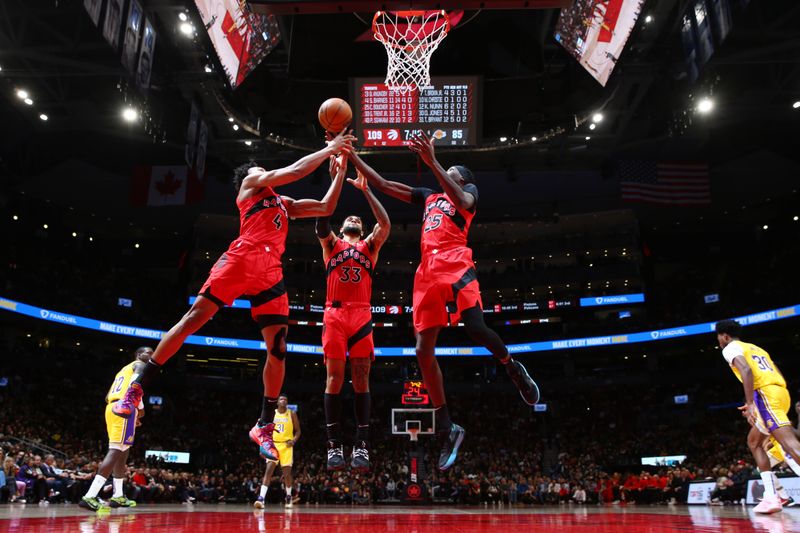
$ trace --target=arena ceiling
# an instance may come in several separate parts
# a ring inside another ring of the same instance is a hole
[[[8,0],[0,3],[0,107],[4,121],[0,133],[1,170],[14,184],[47,194],[57,183],[74,202],[100,203],[96,189],[128,195],[122,188],[133,164],[174,164],[182,155],[191,100],[198,101],[211,130],[209,173],[224,177],[232,165],[251,156],[277,166],[294,158],[298,151],[231,127],[230,117],[238,123],[259,125],[261,137],[271,132],[290,143],[306,147],[319,146],[320,133],[314,116],[319,102],[330,96],[348,97],[348,76],[379,76],[385,72],[385,55],[379,44],[355,41],[367,28],[370,13],[280,15],[282,42],[235,92],[226,86],[204,33],[187,40],[178,29],[178,14],[185,11],[197,19],[192,3],[175,0],[144,0],[145,11],[153,17],[158,34],[152,88],[144,95],[132,87],[119,60],[78,1]],[[735,18],[733,31],[692,86],[687,81],[679,34],[679,16],[689,4],[682,0],[650,0],[644,4],[652,23],[638,24],[607,88],[602,88],[552,39],[558,9],[467,10],[462,23],[433,56],[432,71],[438,74],[480,74],[484,80],[483,141],[493,146],[501,136],[524,138],[558,126],[574,127],[575,116],[601,108],[607,119],[587,143],[584,130],[570,132],[543,143],[454,156],[478,169],[498,171],[516,188],[542,189],[535,181],[538,171],[585,171],[597,174],[595,206],[613,206],[616,189],[602,182],[613,179],[613,161],[621,157],[666,160],[705,160],[728,174],[736,185],[725,202],[753,192],[763,196],[789,193],[796,174],[796,126],[800,112],[791,106],[800,96],[800,67],[795,54],[800,46],[800,6],[787,0],[753,2]],[[415,172],[415,159],[404,154],[375,156],[387,171]],[[146,120],[132,126],[122,123],[118,115],[124,102],[140,103],[149,111]],[[575,183],[554,181],[546,186],[556,201],[567,203],[575,196]],[[707,117],[696,116],[693,109],[699,95],[714,96],[716,111]],[[24,106],[14,92],[23,86],[31,93],[34,105]],[[83,173],[80,189],[70,191],[64,179]],[[769,178],[753,184],[752,175],[767,165]]]

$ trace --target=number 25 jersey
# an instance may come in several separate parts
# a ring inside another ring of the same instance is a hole
[[[461,209],[456,206],[445,193],[436,193],[431,189],[419,187],[412,189],[412,203],[424,204],[421,239],[421,252],[423,259],[430,254],[434,254],[457,248],[466,248],[469,229],[476,212],[475,206],[470,210]],[[471,183],[464,186],[464,191],[471,194],[477,204],[478,194],[477,187]]]
[[[730,366],[733,372],[740,381],[742,381],[741,375],[739,371],[733,364],[733,360],[738,356],[742,356],[752,371],[754,383],[754,389],[759,389],[771,385],[786,387],[786,382],[767,352],[756,345],[736,340],[728,344],[723,350],[723,356]]]

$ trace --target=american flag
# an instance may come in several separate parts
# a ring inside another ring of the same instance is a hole
[[[622,199],[627,201],[669,205],[679,205],[688,206],[707,205],[711,204],[709,173],[708,165],[704,164],[676,163],[661,163],[653,161],[621,161],[619,167],[619,176],[621,188]]]

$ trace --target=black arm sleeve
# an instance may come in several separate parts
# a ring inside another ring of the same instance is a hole
[[[315,228],[316,234],[318,238],[323,239],[331,235],[332,230],[329,217],[316,217]]]
[[[430,188],[422,187],[414,187],[411,192],[412,203],[418,205],[424,205],[427,197],[436,192]]]
[[[470,193],[474,197],[475,201],[470,211],[474,211],[477,206],[479,196],[478,194],[478,190],[477,186],[473,183],[467,183],[463,188],[464,192]]]

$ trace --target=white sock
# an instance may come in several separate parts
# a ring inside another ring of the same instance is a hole
[[[773,481],[773,473],[770,471],[766,471],[760,473],[764,486],[765,490],[764,494],[764,498],[776,496],[776,493]]]
[[[268,486],[262,484],[260,488],[260,496],[261,498],[265,498],[266,495],[268,490]]]
[[[124,496],[123,489],[123,478],[113,478],[114,491],[113,496],[115,498],[122,497]]]
[[[90,487],[85,496],[91,498],[96,498],[99,492],[104,485],[107,479],[101,475],[97,474],[94,479]]]
[[[285,488],[285,491],[287,496],[291,496],[292,492],[292,488],[293,487],[289,486]]]
[[[792,470],[797,476],[800,476],[800,465],[796,462],[792,456],[785,452],[784,449],[785,462]]]

